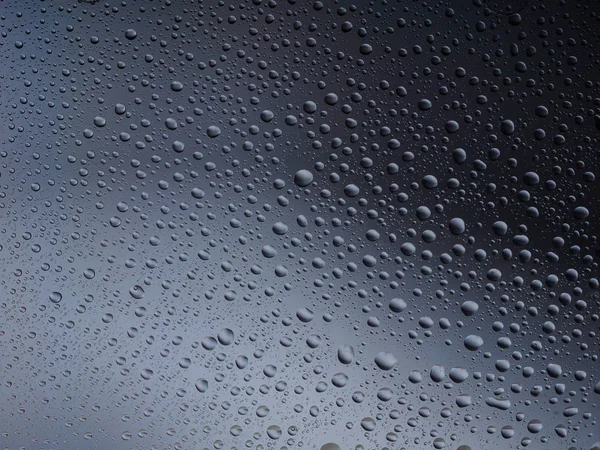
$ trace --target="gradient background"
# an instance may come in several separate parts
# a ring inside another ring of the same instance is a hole
[[[0,1],[0,165],[0,348],[1,352],[0,445],[10,449],[164,449],[319,448],[333,442],[343,449],[473,448],[589,449],[600,439],[598,341],[598,126],[597,31],[600,6],[592,1],[445,2],[389,1],[368,2],[245,1],[241,3],[185,1],[68,2]],[[381,370],[374,361],[379,352],[392,353],[398,361],[391,370]],[[448,375],[452,367],[465,367],[470,378],[454,384]],[[313,174],[311,184],[299,187],[293,180],[301,168]],[[462,342],[471,334],[485,342],[478,351],[469,351]],[[351,365],[337,359],[340,345],[355,349]],[[506,411],[490,407],[485,401],[494,397],[511,402]],[[449,224],[454,217],[464,220],[465,232],[453,235]],[[433,366],[444,366],[446,379],[435,383],[430,376]],[[393,298],[403,298],[407,306],[401,313],[388,307]],[[463,302],[477,302],[479,311],[468,316]],[[498,220],[508,225],[504,236],[492,231]],[[459,408],[456,398],[470,396],[471,405]],[[561,365],[561,374],[548,373],[549,363]],[[455,157],[457,147],[465,150],[464,162]]]

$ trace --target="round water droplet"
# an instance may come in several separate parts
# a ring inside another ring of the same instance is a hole
[[[379,352],[375,357],[374,361],[379,368],[383,370],[391,370],[398,361],[396,357],[392,353],[386,352]]]
[[[202,378],[198,378],[195,383],[195,387],[198,392],[203,393],[207,392],[209,385],[208,381],[206,379]]]
[[[313,176],[311,172],[307,170],[303,169],[297,171],[294,177],[294,183],[301,187],[305,187],[309,185],[313,180]]]

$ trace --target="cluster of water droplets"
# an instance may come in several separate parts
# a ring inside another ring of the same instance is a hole
[[[7,448],[344,449],[589,449],[599,444],[600,414],[598,187],[600,108],[597,49],[600,6],[593,2],[468,0],[463,2],[252,0],[229,3],[217,0],[95,1],[6,1],[0,10],[0,255],[1,441]]]

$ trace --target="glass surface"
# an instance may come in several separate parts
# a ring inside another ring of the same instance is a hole
[[[598,36],[600,3],[594,1],[482,0],[443,1],[169,0],[123,1],[3,0],[0,11],[0,449],[303,449],[314,450],[487,449],[586,450],[600,447],[599,280],[600,116]]]

